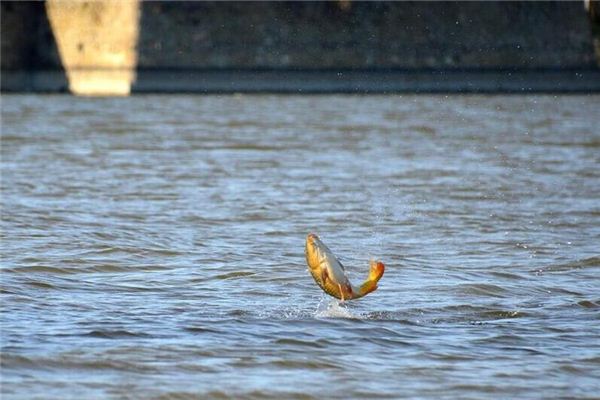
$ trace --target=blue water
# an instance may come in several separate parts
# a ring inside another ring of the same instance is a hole
[[[600,392],[600,121],[600,96],[240,96],[138,96],[120,99],[90,99],[61,96],[2,95],[1,169],[2,187],[1,353],[1,399],[149,398],[154,399],[257,398],[420,398],[424,399],[597,398]],[[309,232],[317,232],[347,267],[354,284],[366,275],[369,259],[376,256],[387,265],[378,290],[363,299],[340,304],[322,293],[309,275],[304,258],[304,239]]]

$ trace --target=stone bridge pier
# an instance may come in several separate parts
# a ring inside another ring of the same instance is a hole
[[[138,0],[73,1],[69,0],[46,0],[47,16],[53,31],[61,61],[68,80],[69,90],[75,95],[129,95],[135,76],[137,61],[136,47],[139,33],[140,4]]]

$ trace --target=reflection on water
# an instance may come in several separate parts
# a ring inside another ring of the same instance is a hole
[[[77,99],[64,96],[2,96],[2,398],[283,398],[560,398],[595,397],[600,390],[600,277],[600,173],[599,96],[143,96],[124,99]],[[305,234],[317,231],[348,268],[352,280],[361,281],[373,256],[386,262],[386,272],[375,294],[341,306],[324,297],[306,270],[303,252]]]

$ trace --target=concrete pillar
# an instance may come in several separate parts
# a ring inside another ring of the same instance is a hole
[[[56,40],[62,63],[67,75],[70,90],[73,94],[94,96],[111,95],[129,95],[134,79],[137,60],[136,45],[138,40],[140,8],[138,0],[99,0],[91,1],[69,0],[46,0],[46,11]]]
[[[597,66],[600,66],[600,1],[596,0],[586,0],[586,8],[588,12],[591,22],[592,28],[593,40]]]

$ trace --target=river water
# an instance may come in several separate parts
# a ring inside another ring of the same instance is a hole
[[[201,96],[171,95],[100,99],[47,95],[2,95],[2,179],[1,362],[1,399],[65,399],[346,398],[496,399],[501,398],[598,398],[600,391],[600,96],[563,95],[253,96]],[[323,294],[309,275],[304,258],[304,241],[308,232],[317,232],[346,266],[355,285],[366,276],[369,258],[379,257],[387,266],[377,291],[362,299],[341,304]]]

